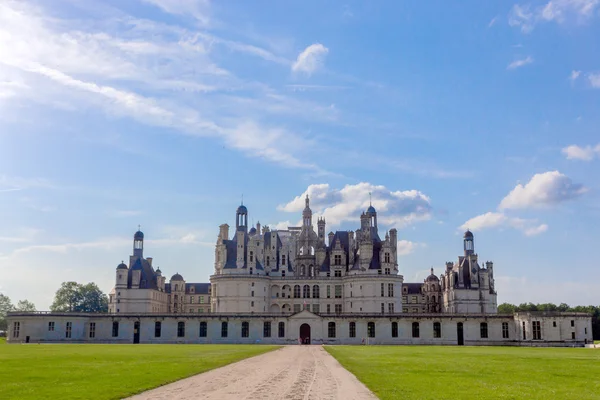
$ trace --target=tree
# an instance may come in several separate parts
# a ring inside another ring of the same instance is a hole
[[[84,285],[71,281],[62,283],[60,288],[56,292],[54,301],[49,309],[54,312],[107,312],[108,308],[108,298],[99,288],[95,283],[89,283]]]
[[[516,306],[512,304],[507,303],[503,303],[498,306],[498,313],[503,314],[514,314],[515,310],[516,310]]]
[[[4,331],[7,330],[6,314],[9,312],[14,310],[14,307],[9,297],[5,295],[1,294],[0,295],[0,330]]]
[[[28,312],[33,312],[37,311],[35,305],[31,302],[27,300],[20,300],[15,308],[15,311]]]

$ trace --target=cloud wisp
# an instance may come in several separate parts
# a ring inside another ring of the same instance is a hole
[[[320,43],[316,43],[310,45],[300,53],[291,68],[293,72],[297,72],[304,73],[310,76],[311,75],[323,66],[325,58],[329,51],[329,49]]]
[[[600,143],[594,146],[588,145],[583,147],[576,145],[570,145],[562,149],[561,152],[565,155],[567,159],[571,160],[590,161],[597,157],[600,158]]]
[[[582,23],[594,17],[596,11],[600,6],[600,0],[551,0],[546,3],[537,7],[533,7],[529,4],[515,4],[511,9],[508,15],[508,22],[510,26],[518,28],[524,33],[528,33],[532,32],[535,26],[540,23],[555,22],[561,24],[570,21],[574,21],[577,23]]]
[[[516,60],[510,63],[507,67],[508,70],[513,70],[527,65],[533,63],[534,60],[530,55],[525,58]]]

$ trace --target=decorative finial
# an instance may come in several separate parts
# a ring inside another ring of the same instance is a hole
[[[434,275],[434,269],[435,268],[431,267],[431,275]]]
[[[138,231],[141,231],[141,226],[142,225],[138,224]]]
[[[370,202],[370,207],[372,204],[372,194],[373,193],[369,192]]]
[[[241,199],[241,205],[243,205],[243,194],[242,192]]]

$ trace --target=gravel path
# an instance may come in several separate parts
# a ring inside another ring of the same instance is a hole
[[[360,382],[320,346],[286,346],[280,349],[166,385],[129,398],[138,400],[163,399],[215,399],[224,400],[233,399],[237,400],[280,399],[304,400],[313,399],[330,399],[349,400],[376,399],[375,395]]]

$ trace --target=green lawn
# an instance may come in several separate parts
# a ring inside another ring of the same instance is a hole
[[[27,345],[7,344],[1,340],[0,345],[0,399],[40,399],[44,398],[67,399],[116,399],[133,394],[253,356],[273,350],[280,346],[254,345],[109,345],[63,344]]]
[[[600,350],[578,348],[455,347],[427,346],[326,346],[326,350],[368,387],[381,399],[498,399],[600,399]]]

